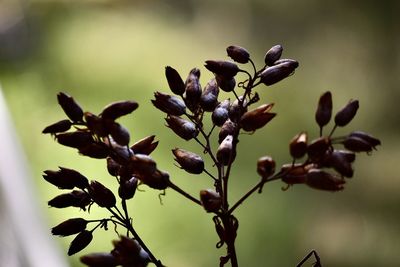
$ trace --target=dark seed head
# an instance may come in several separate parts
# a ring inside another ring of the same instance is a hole
[[[215,79],[211,79],[207,84],[204,89],[200,100],[200,104],[204,111],[212,112],[218,104],[218,100],[219,90],[217,83]]]
[[[200,193],[200,200],[204,208],[207,212],[217,212],[221,207],[222,203],[222,199],[220,195],[218,193],[211,189],[207,189],[205,190],[201,190]]]
[[[76,131],[74,132],[70,132],[57,134],[56,136],[57,142],[61,144],[62,145],[74,148],[80,148],[91,144],[95,141],[94,140],[91,133],[89,132],[80,131]]]
[[[351,163],[355,158],[355,154],[347,151],[334,150],[327,156],[327,160],[328,164],[332,167],[340,174],[345,177],[351,178],[352,177],[354,172],[352,168]]]
[[[331,92],[328,91],[321,95],[319,99],[318,105],[315,116],[316,121],[321,128],[329,123],[332,113],[332,97]]]
[[[119,164],[114,160],[110,157],[108,157],[107,160],[107,169],[110,175],[114,176],[118,176],[121,165]]]
[[[107,129],[114,141],[118,144],[122,146],[127,146],[129,143],[130,139],[130,135],[128,130],[124,127],[118,123],[113,121],[109,121],[109,123],[107,123]]]
[[[359,103],[358,100],[349,100],[351,101],[347,104],[339,111],[337,113],[335,116],[335,124],[338,126],[342,127],[348,124],[355,116],[359,107]]]
[[[292,74],[297,67],[299,63],[284,62],[286,63],[280,63],[280,64],[268,67],[260,74],[260,81],[266,85],[268,85],[266,86],[272,85],[286,78]]]
[[[97,181],[91,181],[89,188],[89,192],[91,197],[92,197],[93,201],[101,207],[107,208],[111,208],[115,206],[116,202],[116,199],[112,191]]]
[[[219,137],[218,142],[220,143],[227,137],[225,136],[231,135],[233,136],[239,131],[238,124],[233,122],[229,119],[225,121],[225,122],[222,126],[219,133]]]
[[[138,183],[138,179],[134,177],[130,178],[132,179],[121,181],[118,191],[118,194],[121,199],[130,199],[134,197],[137,187]]]
[[[276,45],[271,48],[271,49],[266,52],[264,59],[266,65],[271,66],[280,58],[283,50],[283,47],[280,45]]]
[[[260,176],[264,178],[266,178],[272,175],[275,171],[275,162],[271,157],[267,156],[262,156],[264,157],[259,158],[257,164],[257,171]]]
[[[219,163],[226,166],[227,165],[231,162],[233,161],[233,136],[231,135],[227,135],[229,136],[226,136],[224,140],[223,140],[218,148],[216,155],[217,159]]]
[[[335,175],[326,172],[319,169],[312,169],[307,172],[307,182],[306,180],[307,185],[313,188],[321,190],[332,191],[339,191],[343,189],[344,187],[345,181],[339,177]]]
[[[189,173],[195,174],[199,174],[203,172],[204,168],[204,162],[202,158],[198,155],[192,152],[182,149],[176,148],[172,150],[172,152],[175,156],[175,160],[181,167],[183,169]]]
[[[166,189],[169,185],[169,174],[166,172],[160,170],[156,170],[156,171],[150,174],[144,175],[140,175],[138,178],[145,184],[154,189],[162,190]]]
[[[45,134],[48,133],[52,134],[64,132],[69,130],[70,129],[72,124],[71,123],[69,120],[63,120],[59,121],[46,127],[46,128],[41,132]]]
[[[229,79],[235,76],[239,71],[240,70],[236,64],[228,61],[227,61],[207,60],[205,66],[207,69],[217,75],[219,75]]]
[[[92,133],[100,137],[104,137],[108,135],[108,132],[105,127],[105,123],[103,119],[100,117],[94,114],[89,112],[85,112],[84,115],[85,120],[88,128]]]
[[[53,227],[51,231],[53,235],[66,236],[76,234],[86,229],[86,225],[89,222],[82,218],[73,218],[65,221],[54,227]]]
[[[302,132],[298,134],[291,140],[291,141],[289,145],[290,153],[293,158],[300,158],[304,156],[307,152],[307,134],[306,132]]]
[[[155,136],[156,135],[151,135],[153,136],[148,136],[134,143],[131,147],[132,151],[136,154],[143,154],[148,155],[152,153],[156,148],[158,144],[158,141],[154,142]]]
[[[48,204],[49,206],[57,208],[76,207],[78,207],[84,210],[86,210],[86,206],[87,206],[91,203],[91,199],[89,195],[85,192],[80,190],[75,190],[69,193],[59,195],[49,201]]]
[[[273,119],[276,115],[276,113],[273,113],[269,112],[272,108],[274,104],[273,103],[271,104],[264,104],[253,110],[247,112],[241,116],[240,120],[240,124],[243,130],[252,132],[263,127]]]
[[[88,186],[88,182],[87,178],[78,172],[74,170],[61,167],[59,171],[54,171],[48,170],[44,171],[45,175],[43,175],[43,178],[48,182],[56,186],[61,189],[72,189],[76,187],[83,189],[87,187]]]
[[[84,255],[80,257],[80,261],[88,266],[105,267],[113,267],[121,264],[120,263],[111,253],[89,253],[91,254]]]
[[[92,232],[90,231],[85,230],[81,232],[73,239],[73,240],[71,243],[68,251],[68,255],[70,256],[82,250],[88,246],[92,240],[93,238]]]
[[[199,81],[200,75],[200,70],[196,68],[195,68],[190,71],[190,72],[185,82],[185,103],[189,110],[195,113],[199,107],[201,95],[202,95],[202,91],[201,86]]]
[[[167,126],[173,130],[175,134],[186,140],[190,140],[198,135],[198,131],[196,128],[195,124],[191,122],[176,116],[170,116],[165,119],[167,123]]]
[[[357,137],[365,141],[371,145],[372,147],[372,148],[376,149],[376,146],[381,145],[381,141],[378,139],[367,133],[360,131],[352,131],[349,136],[352,137]]]
[[[186,106],[184,102],[182,100],[175,96],[173,96],[159,92],[154,92],[155,100],[151,100],[153,104],[155,107],[163,112],[167,113],[168,115],[172,115],[179,116],[184,114],[186,110]]]
[[[65,113],[72,121],[77,122],[81,122],[83,118],[83,111],[79,104],[74,100],[74,98],[62,92],[59,92],[57,96],[58,102],[60,106],[61,106]]]
[[[114,102],[106,106],[103,110],[101,114],[101,117],[105,119],[114,120],[120,117],[128,114],[132,112],[138,108],[138,103],[134,101],[117,101],[119,102]]]
[[[323,158],[327,150],[329,149],[330,145],[331,144],[329,139],[325,137],[321,137],[319,138],[314,140],[308,145],[307,150],[308,155],[311,159],[315,160],[319,160]]]
[[[281,169],[282,177],[282,181],[290,185],[296,184],[300,184],[305,183],[308,166],[304,166],[304,165],[299,163],[297,164],[287,164],[283,165]]]
[[[183,95],[185,91],[185,85],[181,77],[177,71],[173,68],[169,66],[168,65],[165,69],[165,73],[168,83],[170,89],[174,94],[179,95]]]
[[[230,100],[228,99],[226,99],[218,105],[215,109],[212,114],[212,120],[214,124],[220,127],[222,126],[229,117],[229,112]]]
[[[346,149],[347,149],[354,152],[371,152],[373,148],[373,146],[365,140],[359,137],[355,136],[348,136],[342,143]]]
[[[103,143],[97,142],[99,143],[93,143],[87,146],[85,146],[81,148],[79,148],[79,153],[82,155],[87,156],[92,158],[101,159],[107,158],[110,152],[109,147],[107,146]]]
[[[232,58],[235,62],[241,63],[244,64],[249,62],[250,56],[249,52],[244,48],[239,46],[233,45],[226,48],[228,56]]]

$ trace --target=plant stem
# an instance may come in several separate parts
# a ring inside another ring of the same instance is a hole
[[[197,199],[192,196],[185,191],[180,188],[176,185],[170,181],[169,182],[168,186],[172,189],[179,193],[188,199],[192,201],[201,206],[202,206],[201,202]]]

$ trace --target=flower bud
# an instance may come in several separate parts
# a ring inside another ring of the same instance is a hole
[[[216,155],[218,162],[223,165],[227,165],[231,162],[233,161],[233,136],[231,135],[227,135],[229,136],[226,136],[224,140],[223,140],[218,148]]]
[[[237,122],[239,122],[240,119],[245,112],[247,112],[247,100],[242,98],[244,98],[244,96],[240,96],[230,105],[229,110],[229,117],[232,121]]]
[[[343,184],[345,184],[345,181],[337,176],[326,172],[319,169],[312,169],[308,171],[307,176],[307,182],[306,180],[307,185],[313,188],[321,190],[332,191],[339,191],[343,189],[344,188]]]
[[[44,134],[48,133],[53,134],[67,131],[71,128],[71,124],[72,125],[70,121],[66,119],[67,120],[62,120],[52,124],[46,127],[42,132]]]
[[[257,172],[261,177],[266,178],[274,174],[275,170],[275,162],[271,157],[267,156],[262,156],[264,157],[259,158],[257,162]]]
[[[363,139],[356,136],[348,136],[342,143],[346,149],[347,149],[354,152],[371,152],[373,148],[373,146],[369,143]]]
[[[145,175],[140,175],[138,178],[145,184],[154,189],[163,190],[167,188],[170,182],[169,181],[169,174],[166,172],[159,170],[157,170],[151,174]]]
[[[355,154],[347,151],[334,150],[331,154],[330,152],[329,155],[326,160],[330,166],[334,168],[338,173],[345,177],[352,177],[354,172],[352,168],[351,163],[355,158]]]
[[[225,122],[222,126],[219,133],[219,138],[218,142],[221,143],[226,137],[226,136],[230,135],[234,136],[238,131],[238,125],[230,120],[231,119],[229,119],[225,121]]]
[[[104,137],[108,135],[108,132],[105,127],[105,124],[102,118],[94,114],[89,112],[85,112],[84,115],[85,120],[88,128],[92,133],[100,137]]]
[[[331,118],[332,112],[332,96],[330,91],[328,91],[321,95],[319,99],[317,110],[315,116],[316,121],[320,128],[328,124]]]
[[[114,141],[118,144],[122,146],[127,146],[129,143],[130,139],[130,135],[128,130],[124,127],[118,123],[113,121],[109,121],[111,122],[107,123],[107,129],[109,132]]]
[[[373,149],[376,149],[376,146],[381,145],[381,141],[378,139],[367,133],[360,131],[352,131],[349,136],[352,137],[357,137],[365,141],[369,144],[370,144]]]
[[[168,83],[169,87],[174,94],[179,95],[183,95],[185,91],[185,85],[181,77],[177,71],[173,68],[169,66],[168,65],[165,69],[165,73]]]
[[[78,207],[85,211],[87,206],[91,203],[91,199],[89,195],[85,192],[80,190],[73,190],[72,192],[64,194],[59,195],[52,199],[48,202],[48,205],[55,208],[77,207]]]
[[[156,148],[158,144],[158,141],[154,142],[155,136],[156,135],[151,135],[153,136],[148,136],[134,143],[131,147],[132,151],[136,154],[143,154],[148,155],[152,153]]]
[[[326,152],[329,148],[331,144],[329,139],[325,137],[321,137],[319,138],[314,140],[308,145],[307,150],[308,155],[311,159],[316,160],[322,159]]]
[[[175,160],[181,167],[183,169],[189,173],[195,174],[199,174],[203,172],[204,168],[204,162],[202,158],[198,155],[192,152],[177,148],[176,148],[172,150],[172,151],[175,157]]]
[[[66,236],[76,234],[86,229],[86,228],[88,221],[82,218],[72,218],[67,220],[52,228],[51,231],[53,235]]]
[[[95,203],[99,205],[100,207],[109,208],[114,207],[116,203],[116,199],[112,191],[97,181],[91,181],[89,188],[89,193]]]
[[[280,59],[276,61],[275,61],[273,65],[278,65],[284,63],[288,63],[292,64],[296,69],[299,65],[298,61],[291,59]]]
[[[136,154],[131,157],[130,165],[133,169],[135,173],[142,175],[149,175],[156,171],[156,162],[150,156],[142,154]]]
[[[156,108],[170,115],[173,115],[178,116],[183,115],[186,111],[186,106],[184,102],[182,100],[175,96],[173,96],[159,92],[154,92],[155,100],[151,100],[151,101]]]
[[[338,126],[342,127],[346,125],[354,118],[359,107],[359,103],[358,100],[349,100],[351,101],[347,104],[339,111],[337,113],[335,116],[335,124]]]
[[[108,157],[107,160],[107,167],[108,173],[112,176],[118,176],[121,165],[119,164],[114,160],[110,157]]]
[[[266,85],[268,86],[276,83],[291,75],[297,67],[298,65],[297,61],[293,63],[289,62],[285,62],[280,64],[269,67],[266,68],[260,75],[260,81]]]
[[[62,92],[59,92],[57,96],[58,102],[60,106],[61,106],[65,113],[72,121],[77,122],[81,122],[83,117],[83,111],[79,104],[74,100],[74,98]]]
[[[195,112],[196,112],[200,103],[200,99],[202,94],[202,91],[201,86],[199,81],[200,75],[200,70],[196,68],[195,68],[190,71],[190,72],[185,82],[185,102],[190,111]]]
[[[216,75],[215,78],[218,85],[220,89],[226,92],[230,92],[233,91],[236,85],[236,81],[235,81],[234,77],[227,77],[220,75]]]
[[[274,45],[270,50],[269,49],[265,55],[264,60],[266,65],[271,66],[273,65],[275,61],[279,60],[279,59],[281,56],[283,49],[284,48],[280,45]]]
[[[291,140],[291,141],[289,145],[290,153],[292,157],[297,159],[303,157],[307,152],[307,134],[306,132],[302,132],[298,134]]]
[[[306,182],[306,177],[308,169],[309,169],[313,166],[312,164],[304,166],[304,164],[300,163],[296,164],[284,164],[282,167],[280,172],[283,174],[281,180],[286,183],[290,185],[297,184],[301,184]]]
[[[200,200],[204,208],[207,212],[217,212],[221,207],[222,203],[222,199],[220,195],[216,192],[211,189],[207,189],[205,190],[201,190],[200,193]]]
[[[92,240],[93,239],[93,235],[91,231],[83,230],[85,231],[80,232],[73,240],[70,245],[68,252],[68,256],[70,256],[82,250],[88,246]]]
[[[43,175],[43,178],[48,182],[56,186],[61,189],[72,189],[75,187],[82,189],[86,188],[88,186],[88,182],[87,178],[78,172],[74,170],[61,167],[58,167],[61,169],[58,171],[54,171],[48,170],[44,171],[45,175]]]
[[[271,110],[274,104],[270,104],[264,104],[253,110],[246,112],[240,119],[240,124],[243,130],[248,131],[254,131],[263,127],[264,126],[273,119],[276,115],[276,113],[270,113],[269,110]]]
[[[100,143],[93,143],[88,145],[81,148],[79,148],[79,153],[82,155],[87,156],[92,158],[101,159],[107,158],[110,152],[109,148],[103,143],[99,142]]]
[[[131,113],[138,108],[138,103],[134,101],[130,101],[126,100],[128,101],[122,101],[114,102],[110,104],[103,108],[103,110],[101,114],[101,117],[105,119],[114,120],[120,117]]]
[[[91,144],[94,143],[94,140],[91,133],[90,132],[78,131],[80,130],[73,132],[61,133],[56,135],[57,142],[62,145],[74,148],[80,148]]]
[[[236,62],[244,64],[249,62],[250,56],[250,55],[248,51],[244,48],[239,46],[233,45],[226,48],[228,56],[234,60]]]
[[[133,197],[135,194],[137,187],[138,183],[138,179],[134,177],[130,178],[132,179],[126,180],[121,180],[118,191],[118,194],[121,199],[125,199],[125,200],[133,198]]]
[[[204,111],[212,112],[218,104],[218,100],[219,90],[217,83],[215,79],[213,79],[209,81],[205,87],[200,100],[200,104]]]
[[[207,60],[205,66],[207,69],[217,75],[220,75],[226,78],[231,78],[235,76],[239,71],[240,70],[236,64],[228,61],[227,61]]]
[[[147,266],[150,260],[148,253],[139,245],[138,241],[124,236],[120,236],[120,240],[113,240],[114,249],[110,252],[116,259],[119,265],[126,266],[136,266],[141,267]]]
[[[108,267],[112,267],[120,265],[120,264],[114,256],[110,253],[89,253],[91,254],[84,255],[80,257],[80,261],[84,264],[88,266]]]
[[[170,116],[165,119],[169,128],[173,130],[175,134],[186,140],[190,140],[198,135],[198,131],[196,128],[195,124],[191,122],[176,116]]]
[[[215,109],[212,114],[212,120],[214,124],[220,127],[221,127],[228,118],[229,116],[229,109],[230,103],[229,99],[226,99],[218,105]]]

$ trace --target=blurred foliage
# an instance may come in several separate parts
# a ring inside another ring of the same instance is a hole
[[[173,66],[184,76],[193,66],[201,67],[203,86],[212,77],[202,66],[205,59],[224,59],[227,45],[236,44],[247,48],[255,61],[261,65],[265,51],[278,42],[284,46],[284,57],[296,58],[301,65],[294,76],[270,88],[262,87],[258,89],[263,102],[276,102],[277,119],[250,137],[243,134],[232,186],[231,202],[237,199],[259,180],[254,170],[257,158],[267,154],[273,156],[280,165],[289,161],[288,142],[299,130],[307,130],[312,137],[319,134],[313,117],[319,95],[326,90],[332,90],[336,110],[353,98],[360,99],[360,111],[350,128],[368,131],[382,140],[383,145],[373,158],[360,154],[354,177],[343,192],[333,194],[313,191],[298,185],[283,193],[280,182],[266,186],[262,195],[255,195],[236,212],[240,223],[237,245],[239,262],[244,266],[293,266],[312,249],[317,249],[325,266],[397,266],[400,261],[398,190],[400,183],[396,166],[400,153],[398,137],[399,63],[400,53],[398,1],[337,1],[241,0],[201,1],[187,0],[151,1],[93,0],[89,1],[45,0],[9,0],[0,2],[0,80],[16,126],[28,156],[37,185],[36,190],[44,211],[47,201],[58,192],[40,178],[42,171],[60,166],[75,168],[86,175],[112,184],[112,179],[107,177],[104,163],[80,157],[72,150],[58,145],[40,132],[46,125],[64,117],[54,97],[61,90],[73,95],[87,111],[97,112],[112,100],[133,99],[140,103],[140,108],[121,122],[132,130],[134,141],[152,133],[157,135],[161,145],[154,154],[162,169],[169,169],[173,180],[194,195],[212,185],[207,176],[191,177],[174,166],[170,150],[177,146],[202,153],[197,146],[177,139],[164,125],[163,115],[151,106],[150,101],[155,90],[168,91],[163,69],[167,65]],[[222,252],[215,249],[217,238],[209,215],[170,190],[160,206],[156,192],[144,187],[145,193],[141,192],[129,203],[135,226],[154,253],[169,266],[216,266]],[[87,251],[109,250],[115,234],[112,230],[97,238]],[[68,215],[63,211],[48,209],[48,223],[50,227],[71,216],[83,213],[72,209]],[[70,238],[59,240],[65,252]],[[79,266],[77,257],[71,257],[71,264]],[[93,217],[100,216],[94,207],[91,213]]]

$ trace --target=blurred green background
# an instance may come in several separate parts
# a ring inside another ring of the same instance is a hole
[[[360,99],[360,111],[349,127],[337,131],[342,134],[359,128],[381,138],[383,146],[371,156],[360,154],[355,165],[355,176],[341,193],[329,193],[312,190],[303,186],[296,186],[285,192],[281,191],[282,182],[267,184],[262,195],[254,195],[236,211],[240,224],[237,242],[238,257],[241,266],[293,266],[313,248],[319,252],[324,266],[400,266],[400,179],[396,165],[400,157],[399,126],[398,122],[400,35],[399,2],[394,0],[338,1],[240,0],[203,1],[187,0],[151,1],[93,0],[89,1],[23,0],[2,0],[0,4],[0,81],[16,127],[26,152],[37,187],[35,191],[46,217],[49,228],[68,218],[87,215],[82,211],[49,209],[46,202],[61,192],[42,180],[42,171],[62,166],[77,169],[87,176],[112,186],[114,180],[107,175],[104,162],[80,157],[74,150],[57,145],[50,137],[40,134],[44,127],[65,117],[56,100],[56,92],[63,91],[75,97],[85,110],[97,113],[107,104],[115,100],[134,99],[140,103],[140,109],[120,121],[131,130],[133,141],[155,133],[160,143],[154,155],[161,169],[169,171],[173,181],[194,195],[201,189],[213,187],[208,176],[190,176],[175,167],[170,150],[176,146],[202,153],[196,144],[182,141],[164,126],[164,115],[149,104],[155,90],[169,91],[163,72],[166,65],[174,66],[184,78],[192,67],[201,67],[203,86],[212,77],[202,65],[206,59],[226,59],[225,48],[233,43],[247,48],[258,65],[262,65],[264,53],[272,46],[279,43],[284,47],[283,57],[297,59],[301,64],[295,75],[272,87],[259,86],[258,91],[264,103],[276,102],[274,109],[279,115],[268,126],[252,135],[242,135],[238,156],[231,181],[230,202],[234,202],[258,181],[254,164],[261,155],[272,155],[278,164],[288,163],[288,142],[298,131],[307,130],[312,138],[319,134],[313,116],[319,95],[326,90],[332,90],[335,111],[352,98]],[[128,205],[137,230],[153,251],[168,266],[217,266],[219,257],[225,253],[224,249],[216,250],[215,245],[218,241],[210,215],[169,189],[160,206],[157,192],[145,187]],[[69,258],[72,266],[79,266],[78,257],[85,252],[109,251],[116,233],[111,231],[96,234],[93,242],[84,252]],[[97,218],[105,215],[94,206],[89,218]],[[61,249],[66,251],[71,238],[59,239]]]

